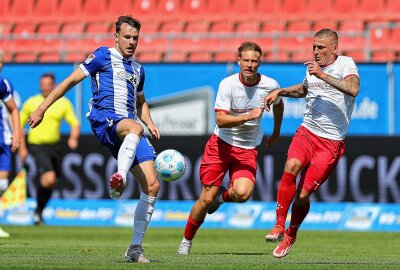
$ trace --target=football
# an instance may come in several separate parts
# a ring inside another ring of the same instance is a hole
[[[162,151],[156,158],[155,161],[155,169],[157,173],[159,179],[168,182],[174,181],[180,178],[184,174],[186,167],[185,160],[183,156],[179,151],[172,149]]]

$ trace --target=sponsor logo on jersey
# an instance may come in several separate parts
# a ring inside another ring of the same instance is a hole
[[[89,54],[84,62],[87,64],[89,64],[95,57],[96,56],[92,53],[90,54]]]

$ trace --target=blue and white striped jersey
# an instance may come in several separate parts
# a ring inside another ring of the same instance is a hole
[[[4,104],[4,103],[8,101],[12,98],[13,88],[12,84],[6,79],[0,76],[0,99],[1,99],[3,103],[1,103],[0,120],[0,145],[11,145],[11,136],[12,132],[11,125],[9,119],[8,112]]]
[[[92,80],[91,88],[92,90],[92,98],[89,105],[90,112],[86,115],[89,120],[104,118],[108,121],[112,121],[124,118],[136,119],[136,95],[144,95],[143,89],[145,78],[144,68],[138,63],[131,59],[125,59],[115,48],[101,47],[87,57],[87,59],[79,65],[80,69],[84,72],[86,76],[91,76]]]

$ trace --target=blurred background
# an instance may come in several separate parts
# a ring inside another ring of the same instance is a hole
[[[119,15],[131,14],[143,23],[135,59],[144,65],[146,73],[145,94],[151,106],[153,118],[161,130],[162,140],[152,142],[158,152],[171,147],[186,155],[187,171],[181,179],[172,183],[162,183],[160,199],[167,202],[166,211],[177,209],[178,215],[163,216],[162,203],[158,217],[160,221],[179,226],[185,223],[192,201],[197,199],[201,186],[198,175],[198,168],[204,145],[215,125],[213,108],[215,96],[220,80],[238,71],[236,50],[242,41],[249,40],[257,42],[263,50],[261,73],[276,79],[283,88],[303,81],[305,72],[304,61],[312,60],[312,38],[315,32],[323,28],[331,28],[339,33],[339,54],[353,57],[359,68],[361,86],[346,141],[347,147],[345,155],[327,183],[313,196],[313,200],[321,203],[308,223],[309,228],[319,228],[323,221],[327,229],[361,229],[400,230],[400,211],[395,206],[400,200],[400,139],[400,110],[398,81],[400,77],[400,0],[117,0],[0,0],[0,48],[5,54],[5,64],[2,74],[12,82],[22,101],[39,92],[39,76],[45,72],[54,72],[58,84],[90,53],[100,46],[114,47],[115,21]],[[82,123],[80,147],[72,153],[66,146],[63,153],[60,179],[50,207],[45,214],[49,224],[77,223],[75,219],[66,220],[65,202],[74,199],[83,204],[76,209],[88,207],[98,210],[99,202],[109,201],[107,179],[115,171],[116,163],[107,150],[98,144],[85,118],[91,93],[90,80],[86,79],[68,94]],[[276,193],[291,138],[302,119],[305,106],[305,100],[285,99],[285,112],[280,141],[273,149],[260,148],[256,189],[253,196],[253,203],[242,204],[240,210],[223,205],[221,215],[209,221],[212,226],[261,226],[273,224]],[[118,214],[125,218],[119,225],[131,224],[131,207],[112,208],[106,220],[115,226]],[[35,198],[36,167],[32,159],[28,157],[28,197]],[[138,187],[131,178],[123,197],[127,202],[140,196]],[[262,125],[265,135],[271,131],[272,116],[264,114]],[[239,219],[221,224],[222,212],[228,217],[237,212]],[[4,212],[0,217],[0,221],[14,224],[8,216],[13,214]],[[22,168],[19,160],[15,159],[15,172]],[[69,130],[66,124],[61,130],[67,135]],[[349,210],[350,203],[355,203],[356,210]],[[250,218],[253,222],[244,222],[241,218]],[[30,217],[23,222],[32,222]]]

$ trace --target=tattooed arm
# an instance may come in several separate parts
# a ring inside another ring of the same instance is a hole
[[[280,88],[273,91],[266,96],[264,100],[265,108],[265,110],[270,111],[271,105],[277,100],[279,96],[290,97],[297,98],[301,98],[306,96],[308,92],[307,88],[302,84],[298,84],[293,86],[285,88]]]
[[[323,72],[320,66],[314,61],[310,61],[303,64],[308,65],[308,70],[311,76],[312,75],[313,75],[329,84],[335,88],[339,91],[343,93],[354,97],[358,95],[360,85],[360,81],[359,77],[355,75],[349,76],[347,78],[343,79],[339,79],[332,76]]]

